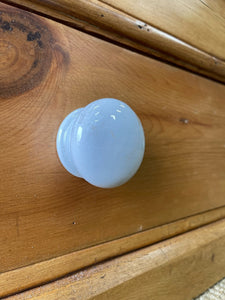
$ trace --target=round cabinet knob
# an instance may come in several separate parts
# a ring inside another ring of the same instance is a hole
[[[58,131],[56,145],[59,158],[66,170],[77,177],[81,177],[93,185],[103,188],[111,188],[119,186],[128,181],[137,171],[142,161],[145,147],[145,140],[143,128],[139,119],[132,109],[128,105],[121,101],[110,98],[104,98],[93,102],[82,108],[75,110],[66,117],[60,126]]]

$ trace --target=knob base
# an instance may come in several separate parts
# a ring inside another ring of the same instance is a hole
[[[83,108],[79,108],[70,113],[63,121],[60,126],[58,132],[56,141],[56,145],[57,151],[60,161],[66,170],[73,175],[78,177],[82,177],[79,173],[72,159],[71,150],[71,141],[70,143],[71,136],[71,132],[74,124],[76,123]]]

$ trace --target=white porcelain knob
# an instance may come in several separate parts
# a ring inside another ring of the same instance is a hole
[[[98,187],[109,188],[120,186],[129,180],[137,171],[142,161],[145,147],[145,139],[142,125],[138,117],[128,105],[121,101],[110,98],[104,98],[93,102],[82,108],[77,109],[68,115],[61,124],[58,131],[56,145],[59,158],[62,164],[68,172],[78,177],[82,177],[88,182]]]

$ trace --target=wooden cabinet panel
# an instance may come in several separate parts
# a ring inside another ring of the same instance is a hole
[[[208,80],[108,43],[68,27],[21,10],[0,4],[1,17],[0,36],[0,162],[1,166],[0,173],[0,272],[3,272],[129,235],[182,218],[216,208],[224,205],[225,183],[225,87],[218,83]],[[72,176],[65,171],[57,157],[55,145],[56,134],[60,123],[69,112],[90,102],[103,97],[112,97],[120,99],[132,107],[142,121],[146,137],[146,152],[141,168],[132,180],[119,188],[103,190],[92,186],[83,180]]]
[[[45,1],[35,0],[31,1],[27,0],[3,0],[6,2],[22,8],[45,16],[51,19],[57,20],[72,27],[107,40],[129,48],[140,53],[171,63],[221,82],[225,83],[224,38],[224,24],[223,11],[225,6],[223,0],[206,0],[202,1],[192,0],[188,3],[184,1],[172,1],[168,2],[163,0],[157,1],[147,1],[143,0],[139,1],[95,0],[78,0],[74,1],[66,0],[57,0]]]
[[[126,0],[122,1],[116,0],[102,0],[100,1],[106,3],[139,19],[140,20],[152,25],[193,46],[223,60],[225,59],[225,33],[224,29],[225,23],[224,19],[225,17],[225,4],[223,0],[188,0],[190,1],[182,0],[174,0],[169,2],[166,0],[156,0],[152,1],[144,0]]]
[[[142,299],[167,300],[182,300],[193,299],[222,278],[225,274],[225,258],[224,254],[225,240],[225,220],[223,220],[159,243],[131,253],[115,259],[81,271],[62,279],[7,299],[8,300],[48,300],[69,299],[84,300],[88,299],[97,300],[108,300],[127,299],[138,300]]]

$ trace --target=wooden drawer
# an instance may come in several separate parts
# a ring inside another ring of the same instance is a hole
[[[225,89],[223,85],[169,65],[130,51],[58,23],[16,8],[0,4],[0,99],[0,146],[1,179],[0,202],[0,276],[3,294],[4,278],[8,278],[9,271],[79,251],[82,263],[61,270],[59,266],[48,277],[43,276],[43,281],[53,279],[77,268],[98,261],[111,255],[121,254],[126,248],[122,238],[130,238],[129,250],[143,246],[143,233],[147,233],[148,242],[159,240],[179,231],[184,231],[224,216],[224,210],[217,209],[224,205],[225,183]],[[102,189],[92,186],[86,182],[67,173],[58,160],[55,143],[58,127],[68,113],[93,101],[104,97],[111,97],[120,99],[132,107],[142,121],[146,138],[146,150],[143,163],[137,174],[126,185],[113,189]],[[118,240],[117,247],[112,254],[109,249],[104,251],[96,245]],[[31,275],[26,282],[22,279],[25,288],[41,282],[41,278],[33,280]],[[202,214],[199,223],[195,223],[195,214]],[[7,292],[22,288],[13,286],[13,281]],[[80,251],[95,246],[90,257],[90,252]],[[170,226],[159,227],[165,224]]]

